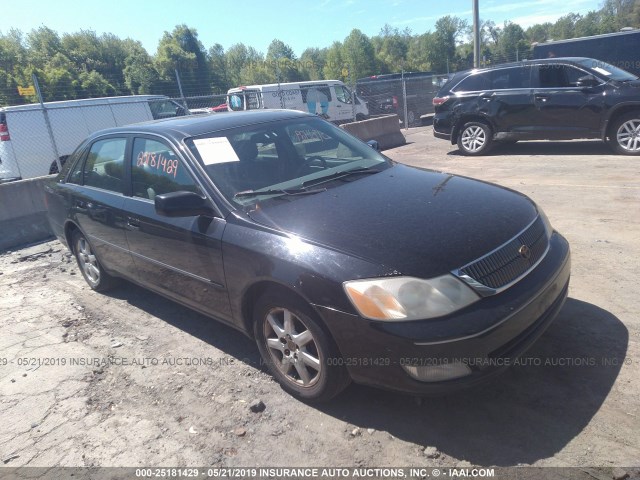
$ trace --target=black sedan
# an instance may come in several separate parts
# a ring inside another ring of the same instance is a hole
[[[289,111],[257,111],[218,116],[194,116],[128,126],[95,133],[79,146],[57,178],[45,187],[53,232],[73,251],[86,281],[96,291],[106,290],[125,278],[238,329],[255,339],[266,365],[285,390],[305,400],[326,400],[336,395],[352,381],[418,394],[440,393],[476,383],[503,369],[541,335],[561,308],[567,293],[570,270],[569,246],[534,203],[522,194],[475,180],[397,164],[335,126],[315,116]]]

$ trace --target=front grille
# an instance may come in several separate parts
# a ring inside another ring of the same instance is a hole
[[[495,251],[467,265],[459,270],[459,275],[465,275],[484,286],[494,289],[500,289],[527,273],[546,253],[548,246],[548,238],[542,218],[538,216],[530,226],[510,241]],[[527,246],[531,255],[527,258],[520,253],[523,246]]]

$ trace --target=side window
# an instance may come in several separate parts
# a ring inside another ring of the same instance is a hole
[[[169,100],[150,100],[149,105],[153,118],[156,119],[170,118],[185,115],[184,108],[181,106]]]
[[[549,64],[547,65],[541,65],[538,67],[539,73],[539,84],[541,88],[558,88],[575,87],[578,78],[588,75],[583,71],[571,66],[554,64]]]
[[[85,148],[75,154],[66,161],[70,167],[70,173],[67,178],[67,183],[80,184],[82,183],[83,173],[83,160],[86,155],[86,148]]]
[[[124,159],[126,144],[126,138],[112,138],[94,142],[90,149],[84,164],[83,177],[85,186],[90,186],[121,193],[123,188]]]
[[[487,90],[491,89],[491,80],[489,72],[485,73],[470,75],[454,88],[454,91],[459,92],[467,92]]]
[[[517,67],[515,68],[509,68],[496,70],[492,72],[492,89],[496,90],[505,89],[509,89],[530,88],[530,68]]]
[[[144,138],[135,138],[133,147],[131,171],[132,177],[132,191],[134,196],[153,200],[156,195],[179,191],[191,191],[197,193],[201,193],[198,187],[180,160],[171,148],[158,141]]]
[[[336,85],[335,88],[336,95],[336,99],[340,102],[350,104],[351,102],[351,92],[347,89],[344,87],[340,85]]]
[[[590,75],[584,71],[577,68],[571,67],[566,67],[566,77],[568,86],[573,87],[577,87],[578,80],[584,77]]]

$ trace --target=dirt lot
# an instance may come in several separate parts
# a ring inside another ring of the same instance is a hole
[[[418,399],[353,385],[333,403],[317,406],[301,403],[288,396],[260,367],[256,346],[241,334],[129,283],[108,294],[96,294],[87,287],[72,258],[57,241],[0,255],[0,458],[5,466],[420,466],[506,466],[515,465],[605,467],[640,466],[640,299],[637,276],[640,269],[640,159],[614,156],[600,142],[534,143],[504,147],[488,157],[464,158],[446,142],[434,139],[429,126],[409,130],[408,145],[385,152],[397,161],[479,178],[511,187],[532,197],[571,243],[574,265],[570,297],[553,326],[526,355],[530,363],[512,368],[504,375],[483,387],[444,398]],[[249,405],[260,399],[267,408],[254,414]]]

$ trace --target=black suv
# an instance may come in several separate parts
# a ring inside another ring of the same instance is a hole
[[[519,140],[561,140],[599,138],[608,143],[616,153],[626,155],[640,155],[640,80],[634,75],[601,61],[593,59],[572,57],[534,60],[456,73],[442,88],[433,100],[436,112],[433,123],[435,136],[456,143],[463,155],[485,155],[496,142],[513,143]]]

